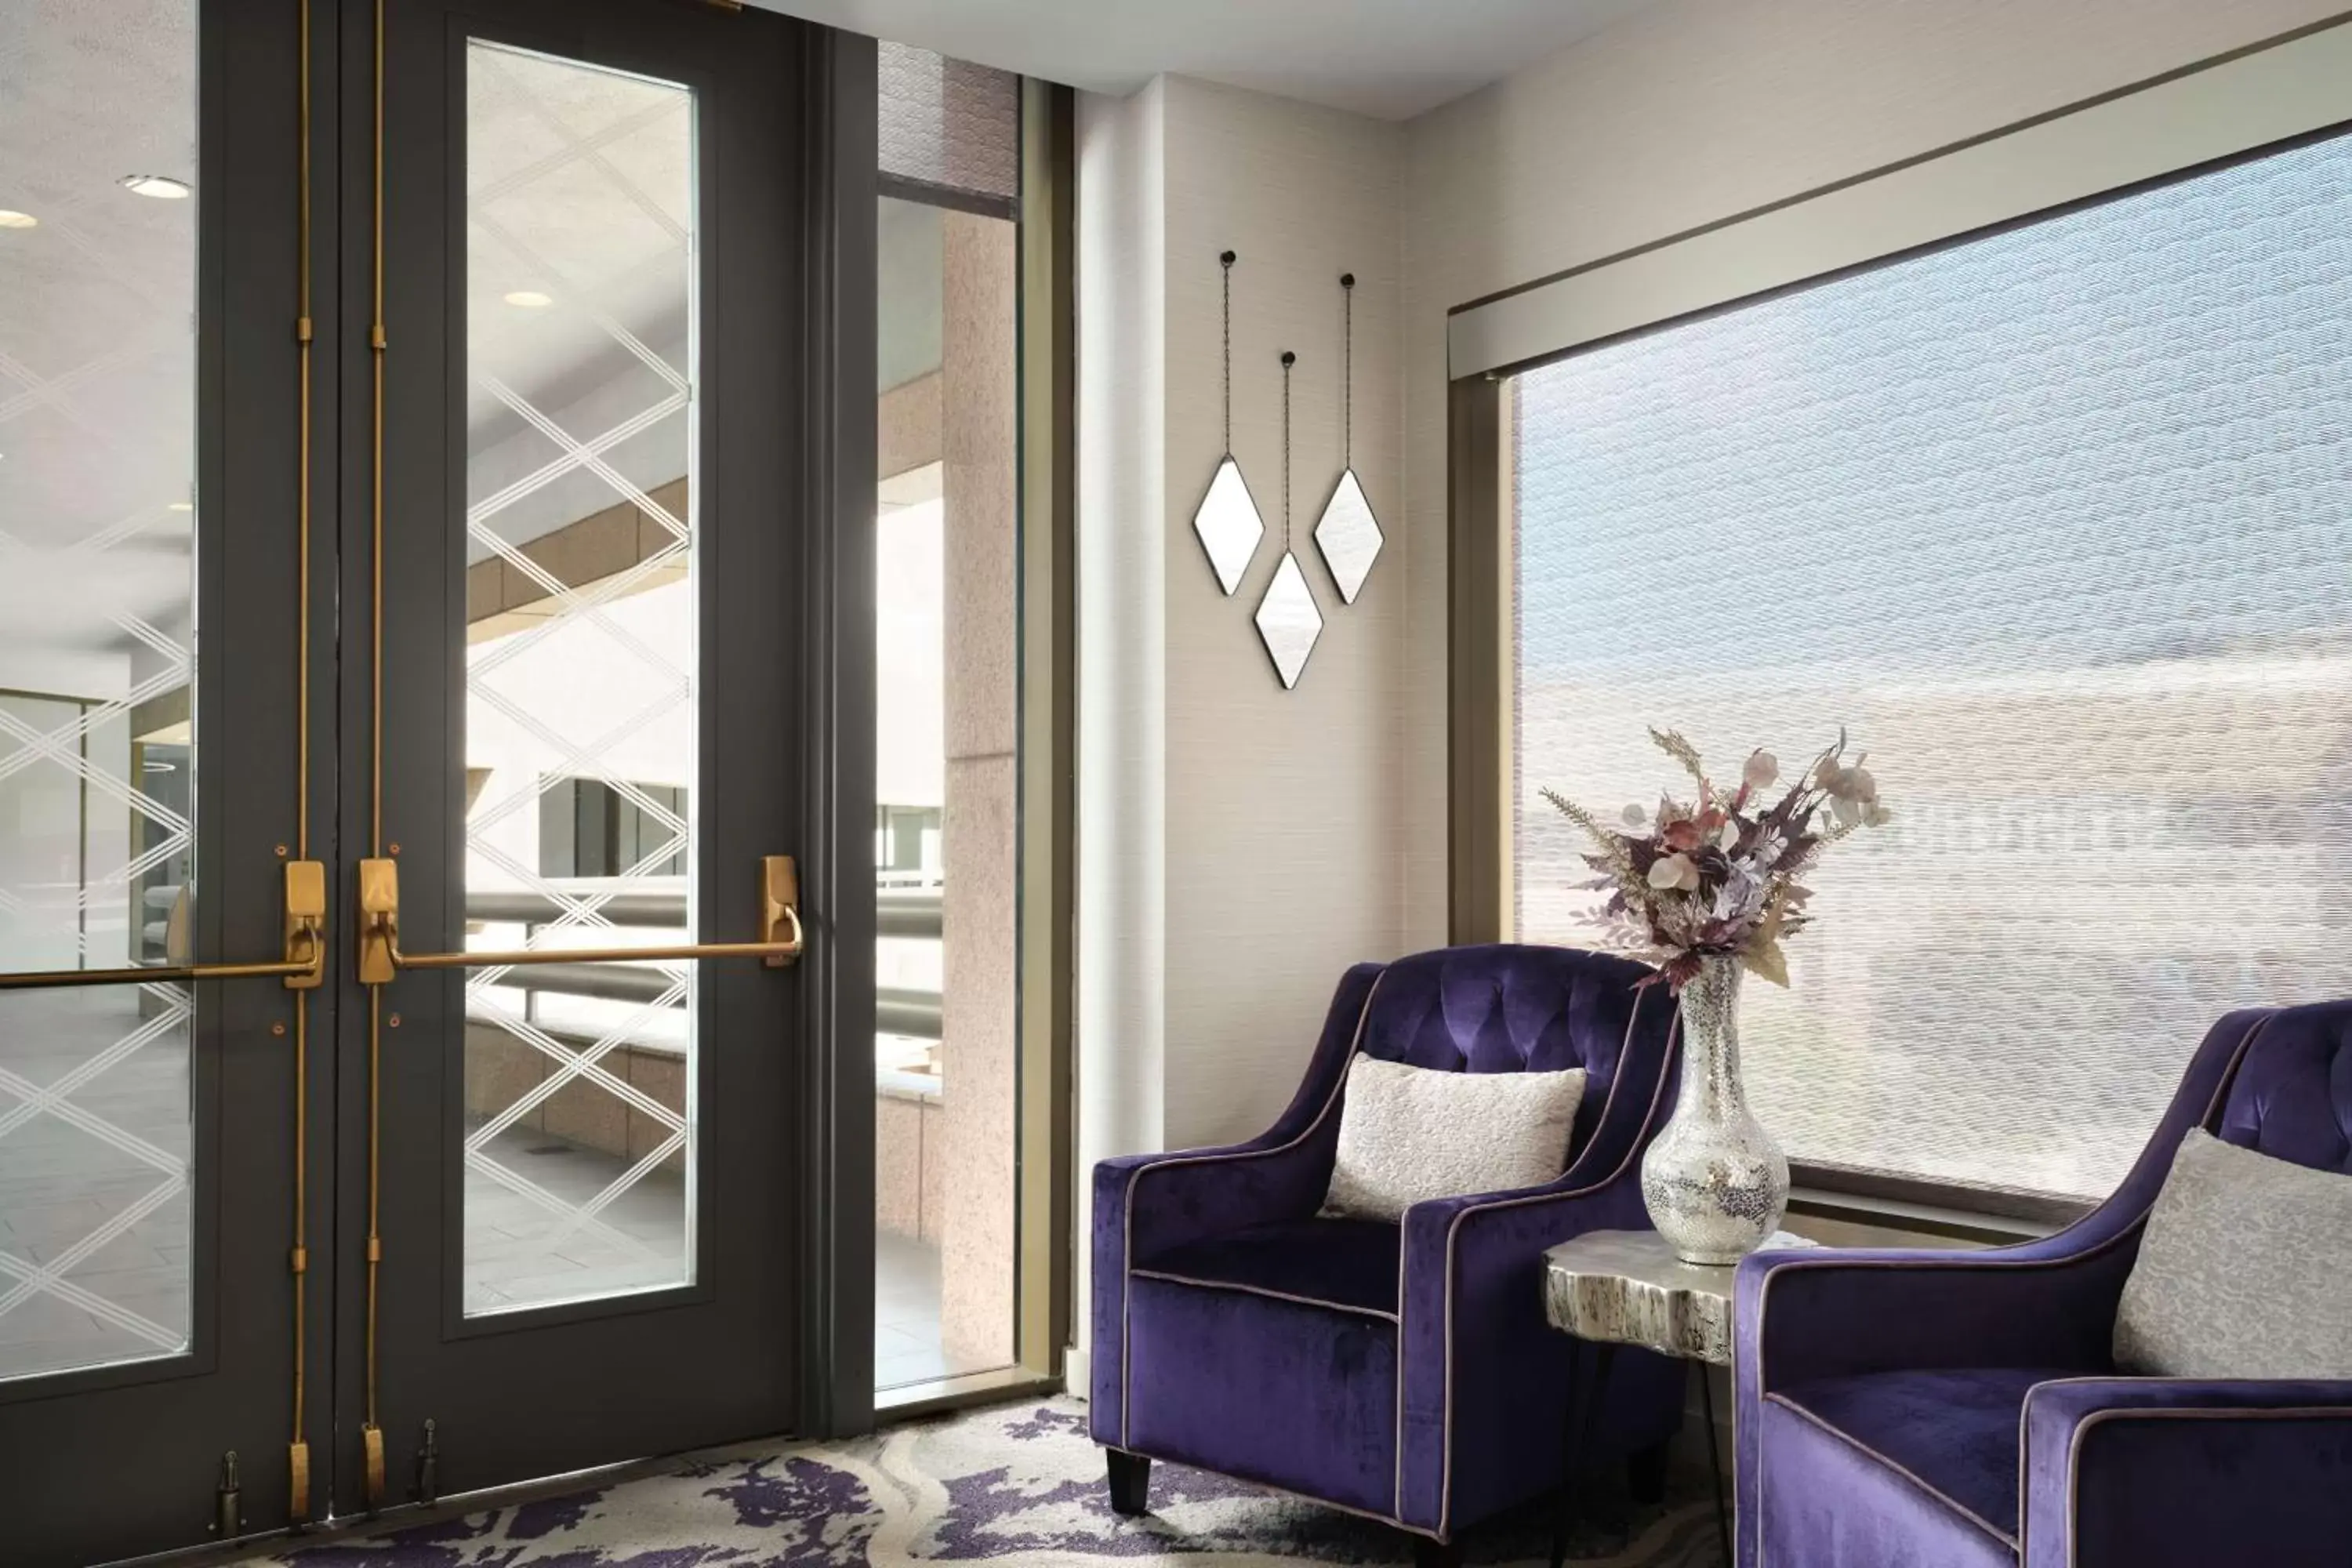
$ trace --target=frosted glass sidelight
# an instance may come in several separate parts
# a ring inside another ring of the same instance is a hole
[[[1891,828],[1826,859],[1817,878],[1816,924],[1790,947],[1792,987],[1749,986],[1745,1021],[1754,1107],[1798,1162],[2084,1197],[2106,1194],[2146,1140],[2204,1027],[2227,1009],[2352,993],[2352,140],[2299,147],[1601,347],[1517,381],[1516,880],[1522,935],[1576,942],[1590,899],[1577,833],[1536,796],[1542,785],[1590,803],[1650,802],[1664,781],[1645,725],[1673,725],[1722,752],[1853,735],[1901,816]]]

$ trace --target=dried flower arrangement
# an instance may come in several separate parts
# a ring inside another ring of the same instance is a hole
[[[1745,761],[1738,788],[1726,794],[1708,778],[1699,753],[1680,732],[1651,730],[1652,740],[1689,771],[1698,788],[1693,804],[1663,795],[1654,815],[1629,805],[1618,828],[1548,788],[1543,797],[1592,837],[1599,852],[1583,857],[1602,876],[1586,886],[1611,894],[1598,914],[1607,944],[1658,965],[1661,978],[1678,993],[1710,957],[1734,957],[1747,969],[1780,985],[1789,984],[1782,942],[1807,924],[1810,890],[1801,882],[1824,847],[1861,828],[1881,826],[1892,818],[1860,753],[1847,763],[1843,731],[1772,805],[1759,806],[1780,775],[1774,754],[1759,749]]]

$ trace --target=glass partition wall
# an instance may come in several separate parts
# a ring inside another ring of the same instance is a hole
[[[888,1397],[1013,1363],[1016,1324],[1020,679],[1018,255],[1019,85],[1018,79],[886,43],[878,60],[883,189],[877,221],[877,1279],[876,1386]]]

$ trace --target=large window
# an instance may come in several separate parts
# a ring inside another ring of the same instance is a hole
[[[1578,835],[1538,797],[1543,785],[1602,806],[1652,800],[1674,767],[1647,743],[1646,724],[1678,726],[1728,771],[1758,743],[1790,758],[1849,728],[1899,820],[1831,853],[1817,879],[1816,924],[1790,944],[1791,987],[1749,986],[1745,1022],[1755,1106],[1801,1163],[2082,1197],[2108,1192],[2149,1133],[2201,1031],[2225,1009],[2352,993],[2352,137],[2302,146],[1601,347],[1517,380],[1515,898],[1524,936],[1589,942]]]

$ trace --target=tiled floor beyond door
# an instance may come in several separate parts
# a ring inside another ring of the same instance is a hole
[[[952,1354],[944,1347],[941,1328],[941,1290],[940,1252],[937,1245],[884,1230],[876,1237],[876,1387],[883,1390],[989,1369],[990,1363]]]

